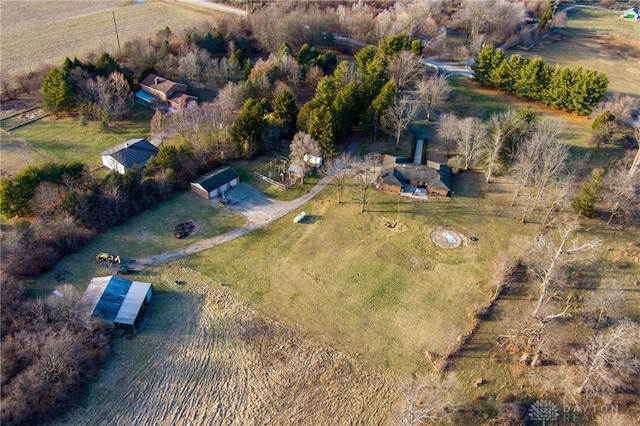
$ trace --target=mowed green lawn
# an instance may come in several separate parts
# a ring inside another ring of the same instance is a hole
[[[98,123],[89,121],[85,126],[81,126],[77,118],[59,118],[47,117],[14,130],[11,133],[17,138],[22,139],[29,143],[30,147],[41,154],[39,158],[47,158],[52,161],[81,161],[89,165],[97,165],[101,164],[100,152],[108,149],[129,139],[149,137],[150,121],[154,111],[137,105],[133,105],[129,119],[112,123],[109,129],[105,131],[99,130]],[[13,146],[2,143],[2,149],[9,151]]]
[[[110,272],[95,261],[95,256],[102,251],[120,256],[124,259],[132,259],[182,248],[207,238],[222,234],[242,226],[245,222],[244,218],[205,200],[188,191],[179,194],[155,208],[140,215],[109,231],[102,234],[80,251],[59,261],[52,271],[39,277],[31,283],[30,289],[36,293],[48,293],[61,283],[70,283],[84,289],[92,276],[108,275]],[[194,221],[197,227],[194,235],[186,239],[176,239],[173,235],[174,226],[189,220]]]
[[[226,285],[229,290],[270,316],[286,324],[299,328],[352,355],[359,356],[366,362],[399,374],[425,370],[428,364],[424,354],[426,350],[440,352],[470,326],[469,311],[487,302],[493,289],[490,283],[493,271],[492,265],[497,253],[508,252],[516,236],[531,234],[534,229],[519,224],[509,211],[492,200],[469,197],[448,199],[434,198],[426,202],[416,202],[377,191],[365,214],[359,213],[359,206],[351,201],[338,205],[331,187],[303,208],[308,215],[299,225],[292,222],[298,210],[269,227],[179,262]],[[454,249],[438,248],[430,242],[430,233],[439,227],[453,230],[467,237],[476,236],[480,241]],[[483,179],[479,174],[469,173],[461,179],[468,181]],[[386,227],[386,222],[398,222],[395,228]]]
[[[640,32],[640,25],[620,17],[618,12],[588,9],[574,9],[568,12],[568,19],[565,26],[558,35],[551,36],[548,40],[536,45],[531,51],[527,52],[517,49],[510,50],[508,54],[519,53],[525,57],[533,57],[540,56],[549,64],[559,64],[563,66],[590,68],[607,74],[610,78],[609,91],[618,92],[640,96]]]

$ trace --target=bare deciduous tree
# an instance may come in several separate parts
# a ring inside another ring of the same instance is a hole
[[[45,216],[52,216],[56,211],[62,202],[62,200],[66,193],[65,189],[60,185],[44,181],[44,182],[40,183],[36,189],[31,202],[32,210],[42,217]]]
[[[120,219],[120,206],[125,198],[121,190],[120,185],[116,184],[112,184],[104,187],[104,194],[113,204],[116,213],[116,217],[119,222]]]
[[[133,97],[130,86],[124,75],[120,72],[114,71],[107,77],[97,77],[95,87],[97,91],[97,105],[108,110],[110,116],[119,119],[130,105]]]
[[[457,141],[457,125],[459,118],[454,114],[450,113],[446,113],[441,116],[437,126],[437,135],[446,151],[447,158],[450,156],[451,150],[455,148]]]
[[[635,323],[629,320],[624,320],[606,332],[602,332],[591,338],[586,348],[575,354],[580,366],[580,383],[576,389],[577,393],[597,392],[608,393],[624,387],[625,383],[620,377],[622,373],[636,374],[640,369],[640,359],[633,354],[638,348],[638,344],[640,337],[640,327]]]
[[[563,128],[561,124],[554,120],[544,119],[539,121],[532,135],[522,143],[516,155],[516,163],[512,170],[518,185],[512,201],[512,206],[521,188],[529,188],[521,222],[525,223],[528,212],[535,210],[541,198],[550,185],[556,180],[560,178],[565,169],[565,162],[568,156],[568,146],[556,141]]]
[[[291,164],[297,167],[302,171],[301,176],[303,183],[304,181],[304,176],[308,175],[315,166],[308,156],[319,157],[322,155],[322,150],[319,143],[309,134],[302,132],[297,132],[290,145],[290,156]]]
[[[614,118],[617,124],[621,125],[625,124],[625,121],[632,117],[634,112],[640,107],[640,102],[636,97],[620,93],[616,93],[607,99],[602,101],[595,106],[590,114],[591,118],[596,118],[602,115],[605,111],[609,111]]]
[[[354,164],[354,176],[358,184],[358,195],[356,199],[359,203],[361,207],[361,213],[365,213],[366,204],[370,198],[370,190],[376,183],[380,174],[381,165],[380,160],[380,155],[376,153],[369,153],[363,158],[357,159]]]
[[[402,95],[401,97],[397,97],[391,105],[386,110],[382,120],[382,124],[386,131],[394,137],[396,149],[398,149],[401,136],[410,124],[415,118],[419,112],[419,108],[417,102],[406,95]]]
[[[165,132],[167,129],[168,120],[165,116],[165,112],[159,109],[157,109],[154,114],[151,120],[150,125],[150,130],[152,134],[160,137],[160,146],[162,145],[165,137]]]
[[[441,423],[461,405],[461,386],[455,375],[449,374],[443,378],[436,375],[428,375],[419,379],[413,378],[405,380],[400,387],[402,398],[401,405],[397,416],[397,423],[403,426],[418,426],[427,421],[437,421]]]
[[[422,103],[426,113],[426,119],[429,121],[434,110],[442,105],[448,98],[451,92],[451,88],[446,78],[442,75],[438,75],[427,79],[421,79],[416,84],[416,93],[418,98]]]
[[[480,119],[473,117],[468,117],[458,121],[458,135],[457,148],[464,160],[464,169],[467,170],[475,164],[480,154],[481,148],[485,140],[487,131],[485,126]]]
[[[550,286],[562,280],[566,270],[566,266],[579,260],[585,260],[584,252],[597,248],[600,242],[596,240],[582,242],[574,236],[577,227],[575,223],[558,227],[559,235],[559,242],[555,241],[550,235],[542,234],[537,238],[528,257],[528,262],[529,269],[540,282],[540,289],[537,302],[533,312],[532,316],[545,322],[564,315],[567,310],[559,314],[550,314],[544,317],[540,315],[541,308],[548,300],[548,293]]]
[[[419,56],[415,52],[404,50],[392,58],[388,66],[388,77],[395,79],[398,88],[401,89],[409,87],[416,78],[424,72],[424,65],[421,64]]]
[[[602,191],[604,200],[611,212],[607,225],[616,217],[620,217],[627,219],[633,216],[640,207],[640,150],[638,150],[628,169],[624,168],[611,168],[605,176],[604,183],[605,191]]]
[[[336,202],[340,205],[345,186],[353,172],[354,158],[348,152],[343,152],[343,153],[327,162],[323,170],[324,175],[332,177],[332,183],[336,189]]]

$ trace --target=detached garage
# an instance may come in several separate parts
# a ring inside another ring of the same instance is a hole
[[[240,181],[239,175],[229,167],[221,167],[191,182],[190,186],[192,191],[199,196],[206,199],[211,199],[218,196],[222,196],[227,191],[238,184]]]

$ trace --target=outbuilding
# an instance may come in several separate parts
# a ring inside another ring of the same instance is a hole
[[[199,196],[206,199],[211,199],[217,196],[223,196],[225,192],[240,183],[240,177],[232,168],[224,166],[214,170],[191,182],[190,186],[192,191]]]
[[[77,312],[81,321],[91,328],[98,323],[108,327],[129,326],[134,328],[144,305],[150,303],[152,295],[152,288],[150,283],[134,281],[117,276],[93,277],[78,304]]]
[[[102,162],[104,166],[121,174],[125,174],[126,170],[130,169],[135,166],[140,168],[144,167],[151,158],[157,155],[159,149],[145,138],[129,140],[101,153]]]

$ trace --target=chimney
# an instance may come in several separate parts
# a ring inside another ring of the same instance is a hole
[[[159,78],[157,75],[154,80],[154,84],[156,84],[156,86],[159,82]]]

